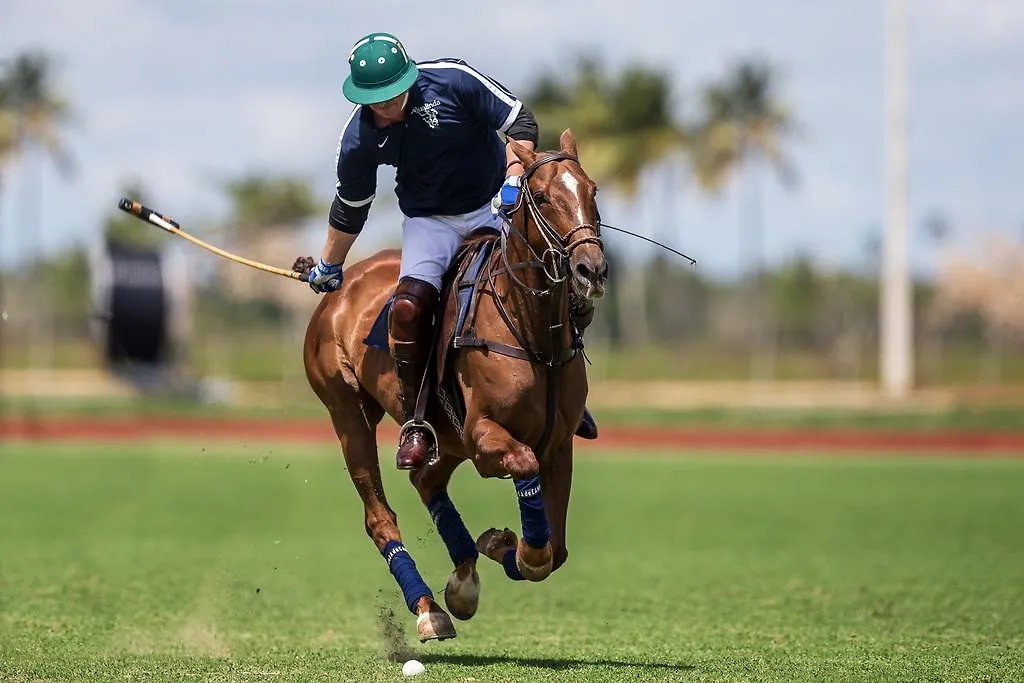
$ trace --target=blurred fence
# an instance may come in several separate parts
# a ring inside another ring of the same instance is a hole
[[[760,383],[838,383],[852,402],[873,389],[878,373],[878,286],[874,275],[823,270],[811,260],[797,259],[747,280],[715,280],[668,260],[656,258],[645,267],[627,269],[635,276],[614,279],[586,338],[590,377],[597,386],[616,386],[617,396],[605,396],[608,402],[627,395],[634,401],[666,402],[666,394],[626,392],[625,383],[722,383],[722,387]],[[166,360],[168,372],[157,379],[123,363],[114,375],[142,390],[214,401],[283,402],[310,398],[301,361],[302,337],[318,298],[295,284],[280,283],[292,296],[279,296],[227,284],[225,273],[249,275],[247,270],[228,263],[214,277],[194,285],[186,296],[177,296],[167,315],[180,318]],[[916,382],[919,389],[972,388],[975,396],[1018,400],[1018,387],[1024,387],[1024,346],[1020,332],[1020,268],[1008,256],[1001,271],[990,259],[985,268],[954,260],[937,281],[915,284]],[[50,280],[3,277],[4,320],[0,328],[1,391],[7,394],[85,394],[90,383],[98,394],[103,392],[98,380],[110,369],[94,290],[81,283],[94,281],[87,260],[64,256],[66,273],[49,268]],[[820,394],[807,391],[808,402],[822,401]],[[676,391],[679,404],[688,402],[688,394]]]

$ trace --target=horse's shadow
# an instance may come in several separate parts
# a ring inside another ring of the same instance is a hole
[[[483,666],[497,664],[508,664],[546,669],[555,671],[584,666],[599,666],[621,668],[651,668],[678,671],[688,671],[696,669],[695,665],[682,663],[659,663],[597,658],[519,657],[504,655],[444,654],[425,654],[420,659],[425,663],[450,664],[468,666]]]

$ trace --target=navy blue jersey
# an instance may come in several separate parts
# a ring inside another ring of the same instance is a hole
[[[382,128],[376,127],[370,107],[357,106],[350,115],[339,140],[337,163],[337,200],[347,208],[367,208],[375,196],[377,167],[382,164],[396,167],[396,193],[401,211],[407,216],[456,215],[476,210],[488,203],[499,190],[505,176],[505,145],[496,132],[506,132],[522,108],[522,103],[502,85],[457,58],[416,63],[420,73],[409,92],[405,121]],[[365,211],[352,211],[348,220],[337,221],[332,210],[332,224],[348,232],[358,232],[365,217]]]

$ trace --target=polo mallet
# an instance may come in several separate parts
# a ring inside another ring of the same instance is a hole
[[[159,213],[135,201],[125,198],[120,198],[118,208],[142,220],[152,224],[172,234],[183,238],[194,244],[228,260],[266,272],[286,277],[290,279],[308,282],[308,274],[268,265],[241,257],[213,246],[181,230],[179,224],[167,216]]]

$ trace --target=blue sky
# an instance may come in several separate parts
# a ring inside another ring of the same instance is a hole
[[[524,0],[510,4],[460,0],[413,3],[240,0],[90,0],[3,0],[0,57],[33,46],[47,48],[61,59],[59,81],[78,113],[69,141],[80,171],[68,180],[31,158],[8,172],[0,199],[0,255],[6,264],[25,253],[96,239],[101,216],[115,206],[122,181],[141,178],[159,208],[188,225],[223,214],[224,204],[216,183],[252,169],[295,173],[310,179],[326,204],[333,194],[333,163],[338,132],[350,108],[340,91],[350,44],[369,30],[389,30],[403,39],[415,59],[458,55],[520,92],[540,69],[569,65],[577,49],[598,49],[612,68],[637,59],[665,66],[674,75],[681,111],[693,105],[695,88],[721,74],[732,59],[761,53],[782,69],[782,93],[805,131],[790,149],[803,182],[792,192],[769,180],[764,194],[766,255],[773,262],[803,250],[827,265],[862,264],[868,232],[881,226],[884,206],[884,8],[882,0],[722,0],[713,3],[694,0],[613,2],[597,11],[597,3]],[[919,226],[932,209],[942,209],[965,245],[987,231],[1024,235],[1024,198],[1018,188],[1024,171],[1024,3],[1018,0],[912,0],[910,123],[912,261],[918,270],[929,270],[935,255]],[[700,197],[682,181],[671,199],[653,182],[641,200],[641,210],[604,198],[603,213],[607,221],[648,234],[673,225],[673,244],[694,255],[709,274],[735,273],[741,246],[736,188],[717,198]],[[397,238],[399,219],[390,196],[390,171],[384,170],[378,199],[359,247],[365,251]],[[324,228],[321,220],[309,230],[309,252],[318,250]]]

